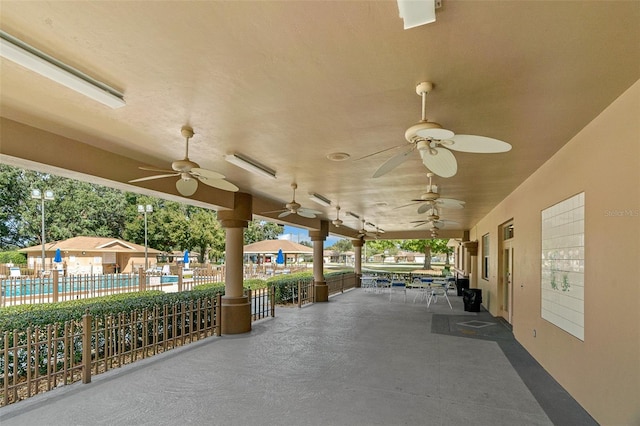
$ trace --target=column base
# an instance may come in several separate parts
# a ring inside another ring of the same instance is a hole
[[[362,274],[356,274],[356,278],[355,285],[356,288],[360,288],[362,287],[362,283],[361,278],[362,278]]]
[[[317,280],[314,284],[315,297],[314,302],[318,303],[319,302],[328,302],[329,291],[328,286],[325,281],[321,282],[317,282]]]
[[[246,333],[251,331],[251,305],[247,296],[238,297],[222,296],[221,317],[222,322],[221,327],[222,334],[239,334]]]

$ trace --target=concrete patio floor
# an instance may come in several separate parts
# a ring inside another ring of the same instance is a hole
[[[410,292],[405,303],[400,295],[378,294],[357,289],[330,298],[330,302],[298,308],[277,308],[276,317],[253,323],[253,331],[245,335],[214,337],[94,377],[91,384],[73,384],[0,409],[1,426],[24,425],[156,425],[191,424],[222,425],[541,425],[587,425],[596,423],[528,354],[514,339],[507,325],[485,312],[464,312],[461,297],[451,295],[452,310],[442,298],[428,308],[424,302],[414,302]]]

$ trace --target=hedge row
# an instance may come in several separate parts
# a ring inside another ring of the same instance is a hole
[[[198,289],[177,293],[165,293],[161,291],[150,291],[118,294],[116,295],[54,303],[12,306],[0,309],[0,332],[16,330],[25,330],[29,327],[38,327],[43,328],[50,324],[75,320],[79,321],[87,310],[94,316],[103,316],[116,313],[129,313],[167,304],[188,303],[192,300],[196,300],[200,298],[211,297],[224,292],[224,285],[217,283],[202,289]]]
[[[58,323],[75,320],[79,321],[87,310],[94,316],[102,316],[117,313],[129,313],[145,309],[152,309],[156,306],[169,305],[215,296],[219,294],[224,294],[224,283],[217,282],[195,286],[191,291],[185,291],[178,293],[165,293],[161,291],[150,291],[118,294],[116,295],[54,303],[12,306],[0,309],[0,334],[5,331],[25,330],[29,327],[45,327],[49,324]],[[313,280],[313,273],[308,271],[291,274],[274,276],[267,280],[253,279],[244,282],[244,287],[253,290],[271,286],[275,287],[276,304],[291,303],[297,290],[298,282],[309,283]],[[340,271],[325,273],[325,278],[345,273]]]

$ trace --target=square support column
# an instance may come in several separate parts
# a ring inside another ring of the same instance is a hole
[[[356,276],[356,288],[361,288],[362,264],[362,246],[365,244],[362,238],[356,240],[352,240],[352,244],[354,248],[355,263],[354,264],[354,272]]]
[[[249,194],[235,193],[234,206],[233,210],[218,211],[218,218],[225,229],[225,294],[222,298],[221,314],[222,334],[238,334],[251,332],[251,305],[248,297],[244,295],[243,282],[243,237],[244,231],[252,217],[252,199]]]
[[[328,302],[328,298],[329,294],[328,287],[324,279],[323,268],[323,244],[328,234],[329,225],[327,221],[320,221],[320,229],[316,230],[310,230],[309,233],[310,238],[313,243],[313,266],[315,302]]]

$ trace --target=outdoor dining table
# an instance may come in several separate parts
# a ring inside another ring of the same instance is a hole
[[[446,300],[451,310],[452,306],[448,297],[448,283],[446,279],[432,278],[422,278],[418,279],[416,278],[412,286],[414,288],[418,288],[419,291],[414,298],[414,303],[418,296],[427,301],[427,309],[431,303],[437,303],[438,296],[443,296]]]

